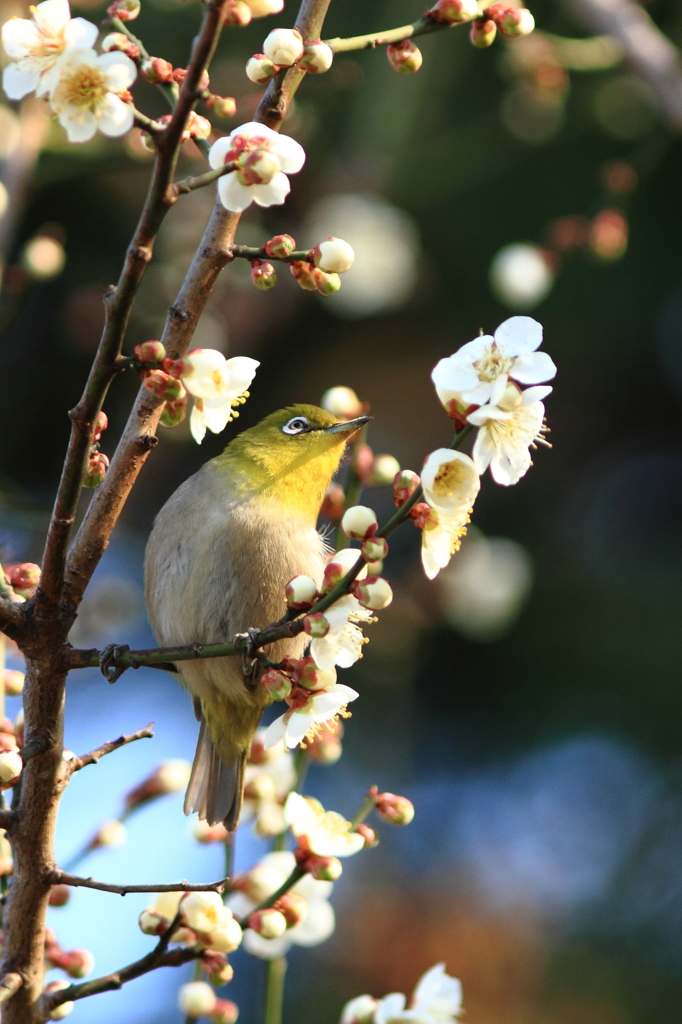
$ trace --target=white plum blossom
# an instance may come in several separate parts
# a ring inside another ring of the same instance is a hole
[[[64,53],[57,67],[57,77],[50,94],[50,103],[71,142],[85,142],[91,139],[99,129],[103,134],[114,137],[125,134],[133,126],[134,118],[132,106],[124,101],[117,93],[126,91],[136,78],[137,70],[133,61],[121,52],[113,51],[98,56],[93,48],[69,47]]]
[[[186,389],[196,400],[190,416],[190,430],[196,442],[201,444],[207,429],[215,433],[222,433],[233,414],[233,406],[239,403],[239,399],[246,395],[260,363],[249,357],[236,357],[226,360],[223,354],[214,349],[198,349],[189,353],[182,361],[181,379]]]
[[[487,405],[475,410],[467,417],[468,421],[479,428],[473,450],[473,458],[478,472],[482,474],[489,466],[495,483],[505,486],[516,484],[532,465],[530,449],[540,443],[550,446],[543,436],[544,406],[541,400],[552,389],[545,387],[534,387],[520,393],[512,384],[500,405]]]
[[[441,448],[431,453],[426,459],[421,476],[425,499],[431,506],[448,515],[471,509],[480,490],[480,478],[473,461],[468,455],[451,449]]]
[[[266,731],[264,740],[266,748],[272,747],[282,740],[289,749],[293,749],[307,737],[314,737],[317,726],[339,717],[349,717],[346,706],[359,696],[358,692],[343,684],[336,684],[329,689],[316,693],[312,693],[302,706],[293,707],[282,716],[272,722]]]
[[[18,100],[34,91],[38,97],[47,95],[54,86],[57,76],[57,65],[65,49],[70,46],[93,47],[99,31],[96,26],[82,18],[71,18],[68,0],[46,0],[31,9],[32,19],[12,18],[2,26],[2,45],[12,61],[3,71],[3,87],[9,99]]]
[[[312,798],[306,798],[292,791],[287,798],[284,809],[285,820],[296,838],[306,837],[309,849],[312,853],[322,857],[348,857],[360,851],[365,845],[364,837],[358,833],[351,831],[351,823],[335,811],[326,811],[320,803]]]
[[[432,379],[441,402],[449,410],[452,402],[466,406],[490,404],[495,406],[501,399],[510,378],[521,384],[536,384],[554,378],[557,368],[548,354],[536,351],[542,342],[543,330],[538,322],[527,316],[514,316],[502,323],[493,336],[483,335],[466,344],[450,357],[440,360],[432,372]]]
[[[315,880],[310,874],[306,874],[289,890],[306,901],[307,913],[303,921],[286,931],[281,937],[267,940],[251,929],[245,930],[243,944],[247,952],[262,959],[271,959],[285,955],[292,945],[311,947],[326,941],[333,933],[335,926],[334,911],[328,899],[333,889],[333,882]],[[268,878],[268,883],[259,894],[263,900],[276,891],[291,874],[296,864],[294,854],[288,850],[268,853],[256,866],[255,871]],[[242,892],[234,892],[228,899],[229,906],[237,916],[246,917],[255,909],[257,903]]]
[[[329,625],[329,630],[324,637],[312,639],[311,654],[317,666],[321,669],[330,669],[334,667],[348,668],[362,657],[362,648],[365,642],[361,629],[356,623],[374,621],[370,611],[363,607],[353,595],[345,595],[323,613]]]
[[[214,142],[209,154],[209,162],[212,168],[218,169],[229,163],[235,163],[237,168],[219,178],[217,184],[220,200],[227,209],[233,212],[241,212],[253,202],[262,207],[282,204],[290,190],[288,175],[300,171],[305,161],[305,151],[295,140],[256,122],[250,122],[237,128],[229,135]]]
[[[354,998],[345,1005],[343,1009],[340,1024],[372,1024],[375,1011],[379,1005],[379,1001],[368,995],[363,995]]]
[[[422,530],[422,546],[421,553],[423,569],[428,579],[434,579],[442,569],[448,565],[453,554],[458,551],[470,520],[468,509],[462,509],[450,514],[431,508],[425,518]]]
[[[462,1011],[462,989],[460,981],[446,974],[445,965],[441,962],[425,973],[419,981],[414,991],[408,1007],[405,995],[401,993],[392,993],[377,1001],[370,996],[360,996],[349,1002],[342,1011],[341,1024],[353,1024],[359,1022],[370,1024],[456,1024]]]

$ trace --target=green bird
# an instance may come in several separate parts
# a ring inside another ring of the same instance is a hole
[[[222,454],[207,463],[176,490],[157,515],[147,546],[145,562],[145,595],[150,623],[160,646],[219,643],[255,627],[259,629],[281,618],[286,610],[285,586],[292,577],[304,573],[320,585],[329,550],[316,525],[325,492],[339,464],[346,442],[370,417],[341,422],[319,407],[302,404],[276,411],[231,441]],[[178,662],[180,683],[190,691],[201,728],[184,807],[186,815],[194,810],[211,825],[222,820],[230,832],[237,826],[242,805],[244,768],[252,740],[268,698],[259,682],[259,667],[246,677],[241,656]],[[302,656],[307,638],[303,634],[271,645],[267,652],[273,660]]]

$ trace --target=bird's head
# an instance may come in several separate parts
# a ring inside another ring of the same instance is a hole
[[[309,513],[316,518],[326,490],[340,462],[346,441],[372,417],[364,416],[343,422],[321,408],[305,404],[296,404],[271,414],[256,425],[237,436],[215,462],[228,468],[246,497],[249,492],[255,495],[275,499],[288,509]]]

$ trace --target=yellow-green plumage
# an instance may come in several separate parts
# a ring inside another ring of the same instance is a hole
[[[334,417],[316,406],[296,405],[267,416],[261,423],[237,436],[221,454],[178,488],[158,514],[146,549],[145,590],[149,619],[160,646],[222,642],[250,628],[261,628],[280,618],[285,610],[284,586],[292,576],[305,573],[320,583],[326,558],[325,544],[315,527],[324,494],[340,460],[346,441],[364,420],[339,425]],[[241,809],[244,764],[267,697],[256,676],[245,678],[240,657],[179,662],[177,666],[182,684],[191,691],[201,726],[192,774],[185,802],[186,814],[194,809],[211,824],[222,819],[230,830],[236,827]],[[305,634],[270,646],[268,653],[274,660],[303,654]],[[288,433],[288,423],[306,422],[302,432]]]

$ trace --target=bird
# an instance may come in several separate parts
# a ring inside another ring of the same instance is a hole
[[[320,586],[330,550],[316,525],[324,497],[350,437],[372,417],[361,416],[344,422],[315,405],[295,404],[266,416],[261,422],[237,435],[216,458],[211,459],[173,493],[155,518],[145,553],[145,596],[149,621],[160,647],[219,643],[278,621],[286,611],[285,585],[296,575],[308,575]],[[262,669],[258,662],[249,666],[238,656],[180,661],[174,665],[181,685],[190,692],[200,726],[196,751],[184,805],[185,815],[196,811],[210,826],[222,821],[229,833],[237,828],[242,804],[244,771],[252,740],[269,697],[259,681]],[[308,639],[304,633],[269,645],[268,656],[278,663],[284,656],[301,657]]]

